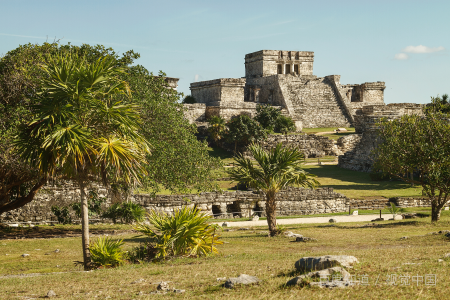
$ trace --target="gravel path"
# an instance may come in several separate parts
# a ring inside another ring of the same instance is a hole
[[[379,214],[373,214],[371,215],[348,215],[340,216],[318,217],[307,217],[303,218],[283,219],[277,219],[277,224],[283,225],[288,224],[301,224],[324,223],[329,223],[329,220],[332,218],[336,219],[338,223],[351,222],[369,222],[374,219],[379,218]],[[232,221],[228,222],[228,227],[236,227],[259,226],[267,226],[267,220],[260,220],[258,221],[242,221],[234,222]],[[392,214],[382,214],[382,218],[386,220],[392,218]],[[221,225],[223,223],[217,223]]]

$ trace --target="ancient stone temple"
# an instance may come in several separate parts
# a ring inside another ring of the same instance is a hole
[[[354,125],[354,116],[364,105],[383,105],[385,84],[381,82],[376,82],[359,84],[341,85],[340,80],[340,75],[331,75],[323,77],[318,77],[313,74],[314,52],[296,51],[262,50],[245,55],[245,78],[225,78],[191,83],[190,87],[192,96],[196,99],[198,103],[186,107],[187,115],[191,122],[203,121],[213,115],[217,115],[229,119],[234,116],[244,113],[254,116],[257,104],[268,104],[282,108],[283,113],[295,120],[298,128],[306,127],[310,128],[319,127],[345,127]]]

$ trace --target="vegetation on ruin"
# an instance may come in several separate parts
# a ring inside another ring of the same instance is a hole
[[[243,148],[251,143],[257,142],[266,138],[267,134],[266,130],[256,121],[246,115],[240,115],[233,118],[225,124],[228,128],[224,136],[225,140],[229,143],[234,145],[234,150],[236,154],[238,145]]]
[[[426,117],[415,115],[406,115],[392,121],[382,120],[379,124],[379,136],[382,141],[374,151],[376,159],[374,169],[411,184],[421,185],[424,193],[431,199],[432,211],[431,221],[435,222],[439,220],[442,208],[447,203],[450,190],[450,125],[448,121],[448,116],[440,111],[428,111]]]
[[[267,239],[267,227],[254,227],[244,231],[238,230],[221,232],[224,244],[217,247],[221,253],[213,257],[179,258],[156,263],[126,264],[113,269],[106,268],[89,272],[76,272],[82,269],[72,263],[81,259],[79,238],[72,237],[62,238],[18,239],[0,240],[0,268],[1,272],[0,299],[37,298],[45,296],[49,290],[54,290],[60,299],[98,298],[128,299],[152,297],[149,293],[156,290],[156,283],[164,281],[177,288],[187,290],[182,294],[167,294],[170,298],[181,299],[213,298],[218,299],[287,299],[291,298],[360,299],[369,297],[373,299],[390,299],[394,296],[399,299],[446,299],[450,291],[448,273],[449,259],[438,262],[449,250],[449,240],[441,234],[430,234],[450,227],[450,213],[444,210],[440,222],[432,225],[426,218],[398,221],[382,221],[373,226],[366,223],[309,224],[287,225],[287,230],[317,239],[319,241],[307,243],[293,243],[293,239],[282,236]],[[297,274],[293,265],[300,257],[321,255],[353,255],[361,262],[348,272],[357,276],[368,275],[369,284],[343,289],[322,289],[293,287],[287,288],[283,285]],[[118,225],[110,227],[109,236],[115,228],[120,235],[110,237],[114,240],[124,240],[123,250],[128,251],[144,242],[146,237],[126,230],[130,226]],[[259,284],[226,289],[222,287],[223,282],[216,278],[238,277],[240,273],[256,276],[263,281]],[[412,276],[423,276],[434,273],[437,279],[436,285],[427,286],[422,282],[418,284],[412,281]],[[386,281],[391,274],[409,277],[410,285],[389,285]],[[79,228],[79,226],[40,226],[38,231],[50,231],[65,227]],[[31,277],[10,275],[44,273],[47,275]],[[97,230],[106,226],[94,225],[91,229],[98,234]],[[27,257],[21,257],[23,253],[31,254]],[[137,296],[142,291],[145,296]]]
[[[265,212],[266,212],[270,235],[274,236],[280,233],[277,228],[276,219],[276,196],[279,191],[288,186],[300,186],[308,188],[316,188],[319,184],[312,175],[304,171],[302,167],[304,156],[298,149],[291,147],[283,147],[282,143],[278,143],[275,148],[268,150],[257,144],[253,144],[248,148],[254,161],[239,154],[235,156],[235,162],[233,168],[229,168],[228,172],[233,180],[262,192],[266,198]]]

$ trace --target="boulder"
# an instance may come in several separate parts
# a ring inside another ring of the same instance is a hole
[[[384,221],[384,218],[377,218],[373,220],[370,221],[373,222],[380,221]]]
[[[45,298],[49,298],[56,297],[57,296],[55,292],[53,290],[49,290],[46,296],[45,297]]]
[[[257,216],[253,216],[252,218],[252,221],[258,221],[259,220],[259,216],[255,215]]]
[[[168,283],[166,282],[160,282],[157,287],[157,290],[162,291],[168,291],[170,288]]]
[[[283,234],[287,237],[293,237],[297,238],[299,237],[303,237],[303,235],[294,233],[290,231],[287,231]]]
[[[357,258],[353,256],[341,255],[325,255],[327,256],[313,257],[304,257],[299,260],[295,263],[295,268],[301,272],[307,272],[321,270],[338,266],[346,267],[350,267],[354,264],[359,262]]]
[[[224,287],[227,288],[232,288],[237,284],[241,284],[245,285],[257,283],[260,281],[257,277],[244,274],[242,274],[238,277],[230,278],[224,283]]]
[[[303,280],[304,279],[308,277],[311,278],[321,278],[327,277],[332,280],[332,276],[338,273],[343,277],[339,280],[342,281],[349,281],[351,278],[351,274],[341,267],[332,267],[334,268],[330,268],[318,271],[310,272],[310,273],[298,276],[288,281],[286,284],[288,286],[300,284]]]
[[[401,215],[395,215],[393,218],[393,220],[403,220],[403,216]]]
[[[301,237],[296,237],[295,243],[296,242],[304,242],[317,241],[317,239],[308,237],[303,237],[303,236]]]
[[[228,222],[224,222],[223,224],[222,222],[222,227],[228,227],[229,223],[228,225]]]
[[[337,223],[337,219],[333,218],[331,218],[330,220],[329,218],[329,223]]]

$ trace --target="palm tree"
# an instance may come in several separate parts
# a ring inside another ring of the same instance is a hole
[[[314,188],[320,184],[311,175],[300,168],[305,156],[297,148],[283,147],[281,143],[277,143],[276,147],[267,151],[258,144],[252,144],[249,148],[249,150],[255,160],[255,164],[251,159],[245,157],[241,154],[234,157],[235,161],[234,166],[228,172],[233,179],[249,186],[263,193],[266,198],[266,207],[265,207],[270,234],[272,236],[278,235],[278,231],[276,227],[276,193],[287,186],[296,185],[310,188]]]
[[[221,141],[227,129],[225,120],[219,116],[214,116],[208,121],[210,126],[208,129],[212,139],[213,139],[217,146],[221,146]]]
[[[143,165],[145,155],[149,153],[149,145],[139,133],[141,123],[138,107],[114,101],[114,96],[123,95],[130,96],[130,91],[127,83],[119,79],[118,75],[124,70],[116,67],[116,61],[111,57],[107,56],[99,59],[93,63],[88,63],[85,59],[71,53],[48,57],[48,63],[42,67],[46,75],[40,82],[42,89],[38,95],[37,104],[33,108],[33,120],[21,130],[16,143],[23,157],[37,166],[42,174],[46,176],[73,180],[79,184],[82,210],[82,240],[84,269],[90,269],[88,202],[86,195],[86,184],[91,180],[102,181],[106,186],[110,180],[120,180],[131,184],[138,181],[145,172]]]

